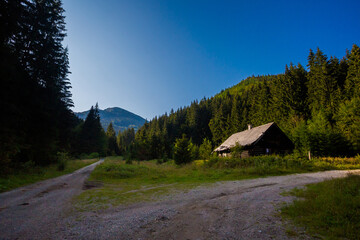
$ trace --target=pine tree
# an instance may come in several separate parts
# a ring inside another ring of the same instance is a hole
[[[128,128],[123,131],[119,131],[117,138],[117,145],[119,150],[119,154],[124,156],[129,154],[130,148],[134,143],[135,139],[135,132],[134,128]],[[149,149],[147,138],[145,135],[145,131],[141,128],[138,132],[137,139],[137,144],[140,146],[137,146],[138,150],[144,148],[144,151]],[[141,159],[144,159],[145,155],[148,156],[148,155],[147,151],[145,152],[147,153],[141,156]],[[146,122],[144,126],[148,124]]]
[[[106,134],[108,137],[115,137],[116,135],[115,130],[114,130],[112,122],[109,123],[111,124],[109,124],[107,129]]]
[[[107,152],[107,138],[103,128],[102,127],[100,122],[100,118],[98,106],[96,103],[95,108],[92,106],[85,120],[79,135],[79,153],[85,153],[89,154],[93,152],[97,152],[101,155],[105,155]]]
[[[326,56],[318,48],[315,55],[311,52],[309,56],[309,63],[308,65],[310,70],[308,76],[308,88],[309,104],[312,111],[315,112],[320,110],[324,110],[327,118],[331,119],[336,112],[340,98],[341,90],[340,86],[338,86],[338,82],[339,64],[338,59],[332,57],[329,62]]]
[[[111,121],[107,129],[106,133],[108,144],[108,155],[117,155],[119,154],[119,150],[116,141],[116,134],[112,124],[112,122]]]
[[[189,139],[187,138],[185,134],[184,135],[183,133],[182,138],[178,138],[175,142],[174,151],[174,158],[175,162],[177,165],[184,164],[188,163],[192,161],[191,151],[191,147]]]
[[[211,131],[212,135],[212,140],[215,145],[217,145],[221,144],[224,139],[225,138],[229,137],[228,134],[228,127],[227,118],[225,118],[223,111],[223,106],[222,104],[215,114],[215,116],[211,119],[209,123],[209,127]]]
[[[353,97],[359,97],[360,95],[360,50],[358,46],[354,44],[352,48],[351,52],[348,57],[348,70],[345,82],[345,91],[347,99],[351,99]]]
[[[360,152],[360,107],[359,109],[360,103],[360,97],[353,97],[351,100],[347,100],[340,105],[339,110],[337,117],[337,126],[344,135],[349,142],[351,143],[352,147],[355,152]]]
[[[199,148],[199,155],[200,159],[207,160],[205,159],[209,159],[212,151],[212,146],[210,140],[209,140],[205,138],[204,138],[202,143]]]
[[[231,112],[230,123],[230,133],[235,133],[240,131],[242,126],[240,115],[240,109],[239,104],[240,102],[239,97],[235,96],[233,99]]]
[[[63,9],[60,1],[41,0],[15,0],[11,1],[1,1],[0,12],[1,70],[2,82],[2,101],[5,105],[4,112],[9,112],[9,118],[4,120],[3,128],[1,137],[17,148],[6,150],[8,157],[22,161],[32,160],[38,163],[46,164],[55,159],[55,152],[62,150],[68,150],[68,142],[74,122],[74,116],[69,108],[72,104],[69,79],[67,78],[69,65],[67,49],[63,47],[62,42],[66,35]],[[9,123],[10,118],[13,123]]]

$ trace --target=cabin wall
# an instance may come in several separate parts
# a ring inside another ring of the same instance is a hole
[[[250,155],[249,150],[245,150],[241,153],[240,157],[241,155],[241,158],[245,158],[250,157]]]
[[[218,155],[220,157],[231,157],[232,155],[231,151],[222,151],[224,152],[219,152]],[[243,152],[242,150],[240,157],[243,158],[250,157],[251,155],[250,150],[244,150]]]
[[[256,142],[253,148],[254,150],[254,154],[258,155],[261,154],[274,154],[272,153],[281,154],[290,153],[294,148],[294,146],[290,139],[276,126],[274,126],[267,130],[265,134],[257,143]]]

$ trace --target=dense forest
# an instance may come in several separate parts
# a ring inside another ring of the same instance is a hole
[[[0,157],[2,164],[11,161],[32,161],[42,164],[53,160],[58,151],[69,148],[68,141],[71,136],[71,128],[76,125],[76,121],[70,108],[73,104],[71,97],[68,75],[69,62],[67,49],[61,44],[65,36],[65,25],[62,7],[60,1],[48,1],[11,0],[7,1],[0,1],[0,57],[0,70],[1,82],[0,90],[2,115],[0,126]]]
[[[184,141],[190,146],[193,159],[204,156],[203,149],[209,149],[209,141],[213,148],[219,145],[232,134],[246,129],[248,124],[256,126],[275,121],[280,127],[292,140],[296,146],[295,153],[300,154],[305,154],[310,151],[317,156],[352,156],[360,152],[360,98],[360,51],[358,45],[353,45],[351,52],[347,51],[345,57],[340,60],[334,56],[329,58],[319,49],[315,51],[310,50],[307,67],[291,64],[286,66],[284,74],[264,76],[249,77],[238,84],[221,92],[212,98],[192,102],[190,106],[156,117],[137,131],[133,144],[136,151],[136,157],[142,159],[162,158],[176,154],[177,145]]]
[[[2,114],[0,120],[0,156],[1,172],[5,172],[9,168],[16,168],[21,167],[23,163],[29,163],[37,165],[45,165],[58,161],[59,156],[69,155],[76,156],[96,152],[102,155],[107,154],[112,137],[108,138],[100,124],[97,104],[90,112],[85,121],[78,119],[70,109],[73,105],[70,89],[68,49],[61,44],[66,36],[64,10],[60,1],[42,0],[0,0],[0,7],[0,100]]]

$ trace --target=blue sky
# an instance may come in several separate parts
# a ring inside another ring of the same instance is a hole
[[[319,48],[329,56],[344,57],[346,49],[351,49],[352,45],[360,43],[360,1],[285,1],[173,0],[156,1],[156,0],[63,0],[64,5],[68,35],[64,43],[69,49],[72,92],[75,105],[73,111],[85,111],[98,102],[101,109],[118,106],[133,112],[145,118],[149,119],[179,107],[189,105],[192,100],[210,97],[252,75],[275,74],[283,72],[285,65],[291,62],[305,65],[309,50]]]

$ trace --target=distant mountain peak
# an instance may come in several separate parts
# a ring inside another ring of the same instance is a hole
[[[136,130],[140,128],[146,121],[144,118],[131,112],[119,107],[110,107],[103,110],[99,109],[100,119],[101,123],[104,129],[106,130],[111,121],[116,132],[120,130],[122,131],[128,128],[133,128]],[[78,117],[85,120],[89,112],[89,110],[87,111],[79,112],[75,113]]]

